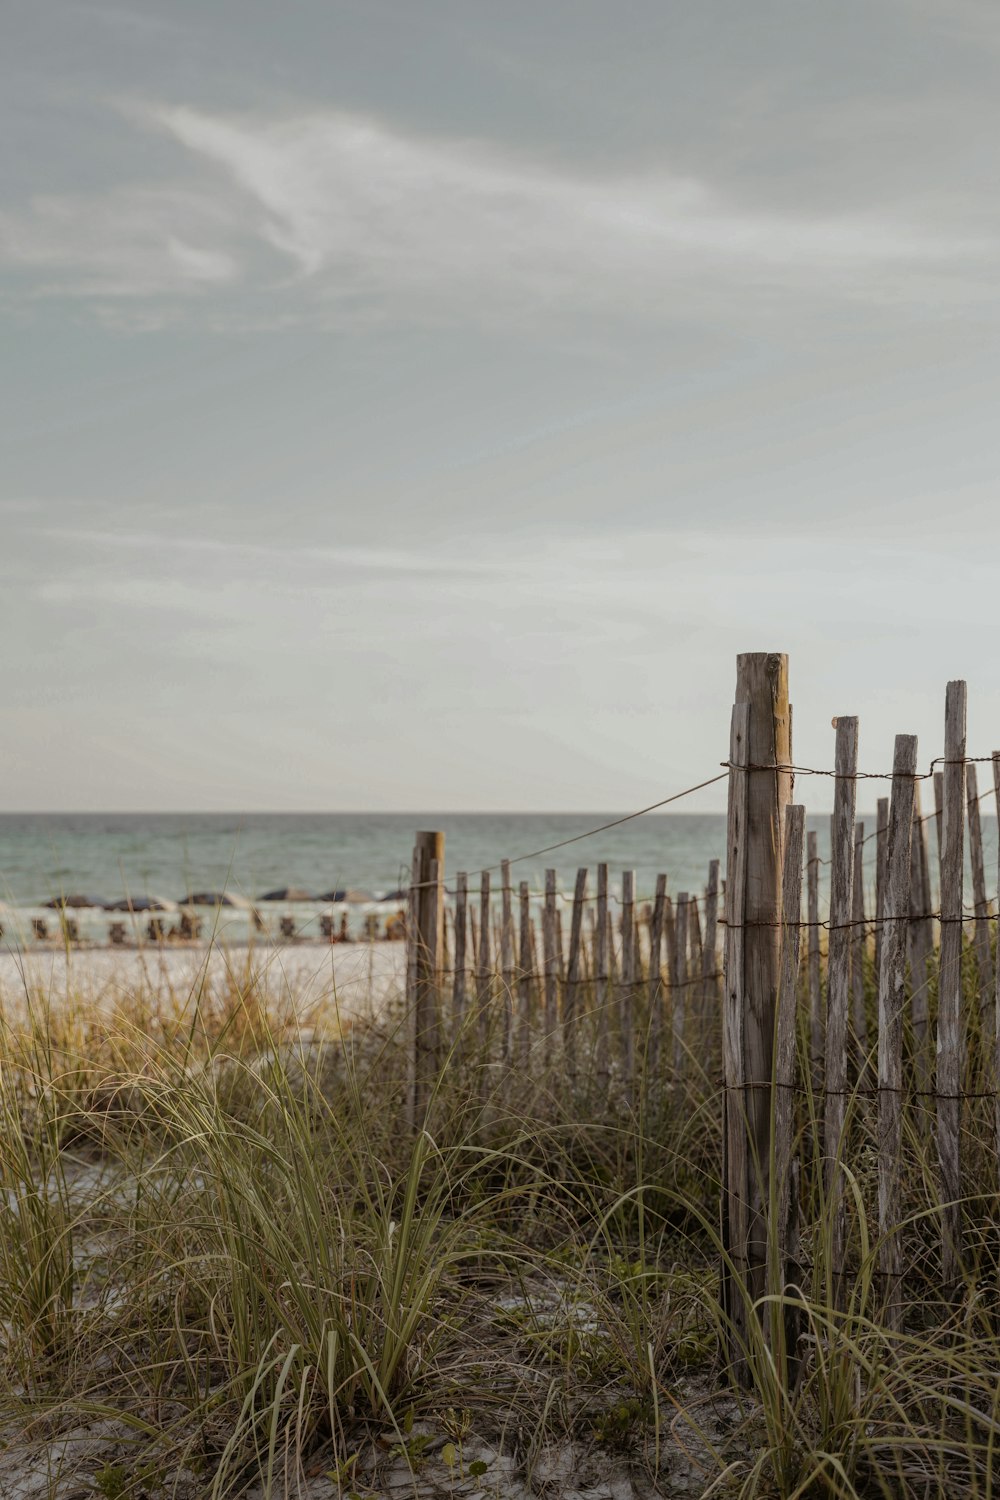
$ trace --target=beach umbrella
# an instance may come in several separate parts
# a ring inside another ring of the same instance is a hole
[[[261,902],[295,902],[299,903],[310,902],[317,900],[315,894],[308,891],[303,888],[294,886],[278,888],[263,894],[257,899]]]
[[[380,900],[383,902],[405,902],[409,896],[409,891],[405,889],[399,889],[390,891],[381,896]]]
[[[135,895],[119,899],[105,905],[105,910],[112,912],[130,912],[134,913],[155,911],[164,912],[177,912],[177,903],[168,898],[152,895]]]
[[[235,908],[243,910],[252,910],[252,903],[244,897],[227,892],[196,892],[189,894],[181,901],[180,905],[212,907],[222,907]]]
[[[372,902],[375,898],[370,892],[354,889],[337,889],[326,893],[318,898],[321,902],[338,904],[345,903],[360,904]]]
[[[43,904],[45,908],[55,910],[89,908],[103,908],[105,904],[103,898],[80,894],[67,894],[51,900]]]

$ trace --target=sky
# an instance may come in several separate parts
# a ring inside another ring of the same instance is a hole
[[[1000,7],[988,0],[294,0],[5,0],[0,74],[0,612],[0,806],[5,810],[632,810],[713,776],[726,753],[738,651],[788,651],[798,763],[832,766],[834,716],[858,714],[862,767],[887,771],[897,731],[919,734],[921,763],[940,753],[946,681],[968,679],[970,754],[1000,746],[1000,654],[997,649],[1000,320]],[[815,810],[829,805],[829,781],[800,779],[796,794]],[[678,804],[696,811],[725,806],[721,785]]]

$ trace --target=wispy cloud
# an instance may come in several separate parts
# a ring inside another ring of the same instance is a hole
[[[340,112],[311,112],[285,118],[230,117],[182,107],[129,107],[126,119],[165,132],[187,155],[187,173],[171,184],[119,188],[104,194],[37,198],[25,209],[0,217],[0,259],[34,272],[38,290],[143,298],[213,293],[240,283],[248,293],[266,294],[285,315],[339,317],[358,309],[368,315],[493,319],[570,308],[661,318],[728,294],[798,290],[809,295],[882,301],[926,293],[929,278],[949,300],[980,299],[991,282],[997,240],[977,230],[948,229],[905,205],[880,213],[788,212],[738,200],[704,180],[663,172],[584,174],[467,139],[407,135],[378,120]]]
[[[235,226],[230,215],[198,185],[168,184],[148,187],[124,187],[104,194],[36,196],[25,211],[0,213],[0,264],[31,272],[37,293],[68,293],[80,296],[145,298],[201,290],[233,281],[239,266],[232,246]]]

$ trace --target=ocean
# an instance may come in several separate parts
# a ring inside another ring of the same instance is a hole
[[[477,883],[479,870],[512,858],[514,883],[527,879],[534,893],[543,891],[545,869],[556,868],[561,889],[571,891],[577,866],[609,862],[612,891],[619,888],[622,869],[635,869],[639,900],[652,898],[657,872],[666,871],[671,893],[702,890],[711,858],[725,859],[725,818],[723,814],[654,813],[578,838],[621,814],[425,813],[419,814],[273,813],[233,814],[0,814],[0,897],[6,905],[4,925],[8,940],[30,933],[30,916],[42,914],[45,901],[80,893],[105,901],[150,894],[181,901],[192,891],[228,890],[254,903],[275,887],[300,886],[319,895],[341,888],[368,894],[373,902],[352,902],[348,912],[353,922],[386,895],[406,885],[415,830],[440,828],[446,835],[446,880],[452,887],[456,870],[465,869]],[[83,937],[106,938],[109,915],[101,911],[83,910],[75,914]],[[995,818],[984,817],[989,890],[997,864]],[[816,813],[806,823],[817,832],[821,859],[829,857],[829,817]],[[300,923],[317,919],[318,907],[265,906],[268,922],[293,909]],[[249,927],[246,912],[226,912],[225,926],[234,940]],[[873,881],[875,841],[871,836],[865,846],[866,882]],[[932,870],[938,862],[933,818],[928,825]],[[864,816],[867,834],[874,833],[875,816]],[[536,852],[557,844],[564,845],[550,853]]]

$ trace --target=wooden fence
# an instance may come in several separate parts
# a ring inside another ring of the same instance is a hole
[[[547,869],[543,891],[513,880],[511,861],[445,888],[443,835],[418,834],[410,901],[408,991],[413,1022],[413,1119],[422,1122],[444,1039],[472,1025],[502,1066],[517,1074],[556,1069],[568,1108],[594,1091],[630,1107],[640,1088],[674,1088],[694,1073],[717,1089],[722,1102],[722,1297],[731,1331],[730,1363],[738,1379],[763,1298],[793,1300],[810,1271],[801,1244],[826,1233],[834,1303],[865,1257],[853,1208],[860,1161],[872,1159],[878,1234],[871,1255],[882,1317],[888,1329],[902,1326],[914,1256],[926,1267],[930,1232],[943,1296],[960,1286],[969,1266],[963,1189],[967,1156],[992,1164],[991,1194],[1000,1186],[1000,986],[984,860],[977,760],[989,761],[1000,803],[1000,752],[977,758],[966,755],[966,684],[947,685],[943,755],[920,774],[916,737],[897,735],[892,768],[880,773],[877,821],[867,832],[856,816],[859,724],[853,716],[836,718],[832,766],[807,771],[833,779],[830,862],[825,867],[794,792],[787,657],[740,656],[730,734],[726,880],[713,859],[703,891],[670,894],[666,873],[640,893],[631,871],[620,872],[620,895],[612,892],[607,863],[578,870],[573,893],[559,891],[556,870]],[[934,1202],[909,1167],[920,1141],[937,1174]],[[865,889],[863,851],[876,840],[874,889]],[[934,810],[923,813],[919,788],[932,782]],[[927,830],[936,828],[936,880]],[[964,890],[967,853],[971,872],[971,901]]]

